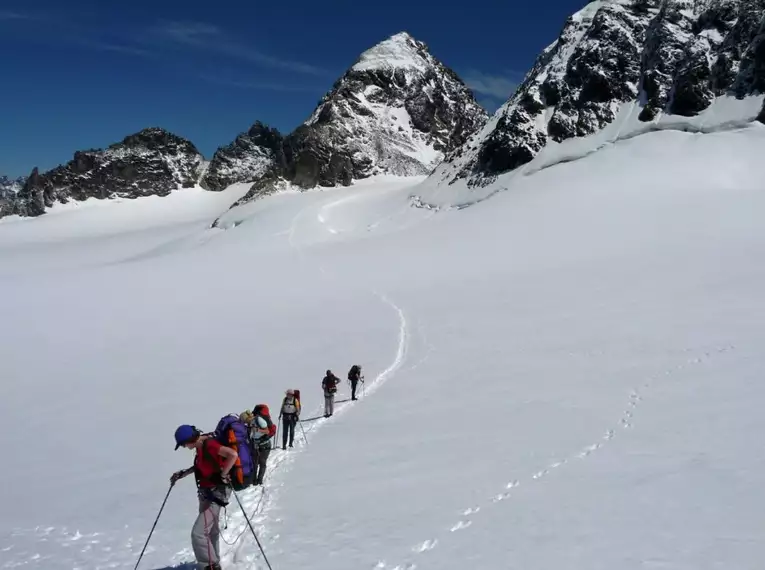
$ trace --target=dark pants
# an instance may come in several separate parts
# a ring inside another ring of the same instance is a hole
[[[358,381],[358,379],[354,380],[350,380],[351,386],[351,392],[352,400],[356,400],[356,392]]]
[[[282,427],[283,443],[283,448],[286,448],[288,442],[291,448],[294,442],[295,431],[295,427],[297,422],[297,415],[293,414],[284,414],[283,417]]]
[[[253,462],[255,474],[253,484],[258,484],[262,485],[266,472],[267,462],[271,449],[270,450],[270,444],[266,447],[255,447],[253,450]]]

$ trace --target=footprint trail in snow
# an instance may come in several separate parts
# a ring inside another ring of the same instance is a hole
[[[632,429],[636,411],[643,400],[642,393],[654,386],[659,377],[669,377],[689,366],[701,364],[718,355],[735,350],[735,345],[726,345],[707,349],[685,349],[684,353],[698,354],[703,351],[701,355],[690,358],[679,364],[660,373],[646,377],[639,388],[634,388],[630,391],[626,407],[618,421],[618,427],[608,428],[599,440],[587,445],[567,457],[552,462],[547,466],[530,475],[525,484],[532,484],[542,480],[563,466],[573,461],[585,459],[600,449],[607,443],[615,439],[618,430]],[[480,505],[465,509],[461,514],[463,518],[448,526],[449,535],[473,526],[474,518],[481,510]],[[512,498],[514,492],[522,483],[518,480],[512,480],[505,485],[505,489],[487,500],[488,505],[494,505],[501,504]],[[439,538],[431,538],[410,549],[417,555],[433,550],[439,543]],[[393,570],[414,567],[414,563],[408,562],[404,565],[398,565],[390,566],[382,560],[375,568],[381,568]],[[602,352],[594,352],[591,354],[602,354]],[[426,544],[429,548],[422,548]]]

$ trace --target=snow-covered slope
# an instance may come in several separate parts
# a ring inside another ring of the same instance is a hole
[[[406,175],[427,174],[441,161],[445,153],[459,146],[486,121],[486,113],[476,102],[472,93],[454,72],[431,55],[426,45],[405,33],[398,33],[363,53],[358,60],[334,85],[308,120],[285,139],[274,166],[253,188],[244,201],[269,191],[281,179],[302,187],[349,185],[352,181],[377,174]]]
[[[146,196],[164,196],[177,189],[194,187],[204,159],[191,142],[159,128],[148,128],[127,137],[122,141],[102,150],[77,151],[72,161],[42,174],[35,168],[12,202],[0,215],[38,216],[57,203],[66,203],[71,200],[82,201],[91,198],[134,198]]]
[[[191,463],[190,453],[173,450],[172,432],[180,422],[211,430],[221,416],[265,401],[275,411],[286,387],[303,390],[306,444],[300,431],[296,449],[272,452],[265,488],[240,494],[274,569],[371,570],[553,569],[760,569],[765,540],[760,525],[765,507],[762,410],[765,331],[765,230],[761,214],[765,205],[760,164],[765,151],[765,128],[755,127],[703,135],[674,131],[655,132],[607,146],[598,153],[516,178],[509,190],[474,208],[438,212],[410,206],[411,180],[367,179],[352,187],[276,194],[225,212],[217,230],[208,227],[234,197],[195,189],[171,197],[74,208],[36,220],[4,220],[0,225],[0,358],[4,391],[0,403],[0,444],[12,458],[0,475],[0,540],[0,567],[34,570],[132,568],[166,492],[170,473]],[[197,508],[193,481],[183,480],[171,493],[139,569],[163,569],[191,561],[189,533]],[[222,521],[225,570],[264,570],[235,500]],[[333,419],[320,418],[322,373],[329,367],[342,377],[354,362],[365,367],[366,387],[360,402],[341,402]],[[121,206],[158,210],[125,218]],[[120,216],[117,231],[106,220]]]
[[[569,18],[558,39],[543,52],[515,94],[468,143],[450,155],[434,175],[439,183],[465,177],[471,185],[487,184],[497,175],[514,169],[528,162],[548,144],[591,135],[613,123],[628,105],[640,122],[649,125],[667,116],[692,117],[706,110],[721,96],[741,98],[765,92],[765,0],[596,0]],[[765,120],[765,110],[761,106],[746,115],[747,120]]]

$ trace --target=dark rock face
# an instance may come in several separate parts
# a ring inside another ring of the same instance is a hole
[[[260,122],[256,122],[246,133],[242,133],[230,144],[220,148],[216,151],[202,180],[201,185],[206,189],[219,192],[234,183],[253,182],[261,178],[266,171],[273,166],[282,148],[283,138],[278,130],[270,128]]]
[[[469,184],[485,184],[499,174],[512,170],[531,160],[550,141],[558,142],[591,134],[613,122],[620,104],[638,102],[640,121],[651,121],[666,113],[690,117],[707,109],[716,97],[724,95],[741,98],[765,91],[765,0],[611,0],[592,3],[568,19],[557,41],[542,53],[516,93],[464,147],[448,155],[438,174],[444,180],[467,178]]]
[[[758,2],[751,0],[746,3],[748,9],[741,19],[743,31],[744,43],[751,34],[755,37],[748,43],[748,48],[743,54],[740,64],[739,71],[734,87],[736,95],[742,97],[752,93],[765,93],[765,0]]]
[[[24,178],[12,179],[6,176],[0,176],[0,218],[13,213],[13,205],[18,191],[23,187],[25,180]]]
[[[77,151],[70,162],[41,174],[36,167],[5,210],[0,210],[0,215],[15,214],[26,216],[39,216],[56,202],[79,201],[94,197],[101,199],[114,197],[131,198],[153,195],[163,196],[180,187],[192,187],[196,183],[203,157],[189,141],[159,128],[149,128],[127,137],[121,142],[102,150]]]
[[[354,180],[378,174],[413,175],[429,173],[443,158],[446,153],[457,148],[486,121],[486,113],[476,102],[473,95],[456,74],[433,57],[425,45],[404,32],[393,36],[364,53],[323,98],[310,118],[282,141],[281,148],[273,152],[273,165],[253,185],[252,189],[237,205],[272,190],[279,181],[288,181],[301,187],[348,185]]]

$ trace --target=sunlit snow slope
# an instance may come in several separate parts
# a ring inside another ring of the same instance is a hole
[[[277,194],[226,212],[213,230],[209,224],[226,208],[195,191],[170,195],[194,215],[171,217],[164,200],[83,208],[25,221],[0,222],[0,357],[4,395],[0,401],[0,444],[6,450],[0,495],[0,568],[132,568],[167,489],[169,474],[192,461],[187,451],[173,452],[172,431],[183,421],[211,430],[221,415],[267,401],[275,411],[284,388],[302,389],[306,420],[318,415],[321,403],[320,379],[328,367],[343,377],[354,362],[365,366],[366,392],[360,402],[342,402],[334,418],[305,421],[306,439],[290,452],[275,451],[265,489],[241,494],[275,570],[438,569],[759,569],[765,540],[762,530],[764,460],[761,452],[765,315],[765,193],[761,173],[765,128],[700,135],[666,130],[615,143],[590,156],[496,183],[503,191],[465,210],[412,208],[410,195],[419,179],[370,179],[359,187]],[[173,490],[141,568],[166,568],[190,562],[189,535],[196,508],[193,483],[186,479]],[[230,505],[223,546],[226,570],[265,568],[235,502]],[[136,203],[146,210],[129,219],[122,212]]]

